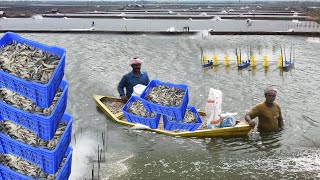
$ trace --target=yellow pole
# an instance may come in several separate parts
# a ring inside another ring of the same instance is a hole
[[[255,57],[253,54],[251,57],[250,63],[252,67],[253,65],[253,67],[256,66]]]
[[[268,56],[264,56],[263,59],[263,67],[268,67]]]
[[[237,57],[237,65],[240,65],[241,63],[241,59],[239,55]]]
[[[279,56],[278,61],[278,67],[282,67],[283,66],[282,63],[283,65],[283,60],[282,56]]]
[[[229,66],[229,56],[227,54],[224,58],[224,64],[225,66]]]
[[[218,64],[218,57],[215,55],[214,54],[213,61],[213,65],[217,66]]]
[[[209,56],[205,55],[203,57],[203,64],[207,64],[208,62],[208,57]]]
[[[252,75],[253,76],[257,75],[256,74],[256,66],[252,66],[251,64],[252,68],[252,71],[251,69]]]

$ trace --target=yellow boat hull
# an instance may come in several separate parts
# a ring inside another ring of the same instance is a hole
[[[199,130],[187,132],[176,132],[158,129],[145,129],[151,131],[158,133],[165,134],[170,136],[187,137],[200,137],[204,138],[213,137],[223,137],[230,136],[228,137],[237,136],[247,136],[250,131],[252,128],[245,122],[240,122],[234,127],[219,128],[209,129]],[[116,113],[115,114],[103,103],[104,99],[105,101],[109,101],[120,102],[121,100],[120,98],[110,97],[106,96],[94,95],[94,99],[98,107],[110,118],[114,121],[120,124],[130,126],[134,126],[137,124],[126,121],[123,117],[125,117],[124,116],[122,112]],[[201,111],[199,111],[200,116],[201,115],[205,115],[205,113]]]

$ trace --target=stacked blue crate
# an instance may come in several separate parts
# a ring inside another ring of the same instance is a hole
[[[195,131],[200,125],[201,127],[202,122],[201,118],[198,113],[195,107],[193,106],[188,106],[187,109],[189,109],[193,114],[197,122],[193,123],[186,123],[178,121],[174,119],[171,120],[168,118],[169,117],[164,115],[163,118],[164,129],[167,130],[180,130]]]
[[[5,154],[14,154],[40,167],[46,174],[55,174],[60,169],[60,170],[56,179],[68,179],[71,172],[72,156],[72,149],[70,146],[72,130],[72,116],[65,113],[67,105],[68,83],[64,79],[63,81],[65,61],[65,50],[59,47],[53,46],[49,46],[33,41],[21,37],[15,33],[7,32],[0,40],[0,49],[11,43],[23,43],[36,48],[59,56],[60,60],[49,81],[47,84],[43,84],[27,81],[7,73],[0,69],[0,87],[9,89],[33,101],[38,106],[42,108],[48,108],[51,104],[56,93],[60,87],[62,93],[50,116],[46,116],[29,113],[0,101],[0,122],[5,119],[9,120],[34,132],[40,138],[44,140],[52,140],[61,120],[67,125],[67,126],[57,145],[53,150],[49,150],[41,148],[37,148],[13,139],[6,135],[0,132],[0,153]],[[0,180],[19,179],[33,179],[3,166],[0,163]],[[67,159],[61,168],[60,168],[60,164],[65,156]]]
[[[142,117],[131,113],[127,111],[129,107],[130,107],[132,103],[139,100],[139,101],[143,101],[144,100],[136,96],[131,96],[130,98],[124,106],[122,110],[128,122],[137,123],[139,123],[147,126],[153,129],[157,129],[158,127],[159,122],[161,114],[155,114],[155,116],[153,117]]]
[[[0,48],[4,47],[11,43],[23,43],[44,51],[49,52],[60,57],[60,60],[49,81],[47,84],[39,84],[41,83],[27,81],[7,73],[1,70],[0,73],[0,87],[4,87],[16,92],[26,97],[36,103],[36,105],[40,107],[45,108],[50,106],[55,95],[59,87],[60,83],[63,78],[64,74],[65,62],[65,58],[66,54],[64,49],[54,46],[49,46],[33,41],[23,38],[16,34],[15,33],[7,32],[3,36],[0,40]]]
[[[189,99],[188,90],[188,86],[184,84],[174,84],[157,80],[152,80],[147,86],[141,95],[141,99],[147,111],[163,115],[163,119],[164,129],[167,130],[182,130],[195,131],[202,123],[202,121],[196,109],[192,106],[188,106]],[[147,100],[145,97],[147,96],[150,90],[154,87],[159,85],[163,85],[165,86],[172,87],[180,89],[184,91],[184,95],[181,102],[180,106],[177,107],[160,105]],[[183,122],[185,114],[185,113],[187,109],[191,110],[193,113],[197,121],[196,123],[187,123]],[[171,121],[167,118],[170,117],[174,119],[175,120]]]
[[[183,120],[188,103],[189,99],[188,90],[188,86],[184,84],[174,84],[157,80],[152,80],[147,86],[143,92],[140,97],[143,99],[143,103],[147,111],[154,113],[158,113],[164,115],[172,117],[177,120]],[[176,107],[170,106],[166,106],[154,103],[145,99],[149,92],[152,88],[161,85],[181,89],[184,91],[184,95],[181,102],[180,106]]]

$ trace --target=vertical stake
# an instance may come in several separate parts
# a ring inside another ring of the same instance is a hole
[[[93,164],[92,175],[92,180],[94,180],[94,166]]]

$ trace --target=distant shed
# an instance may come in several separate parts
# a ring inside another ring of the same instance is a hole
[[[54,8],[50,10],[52,11],[50,12],[54,13],[58,13],[58,9],[56,8]]]

